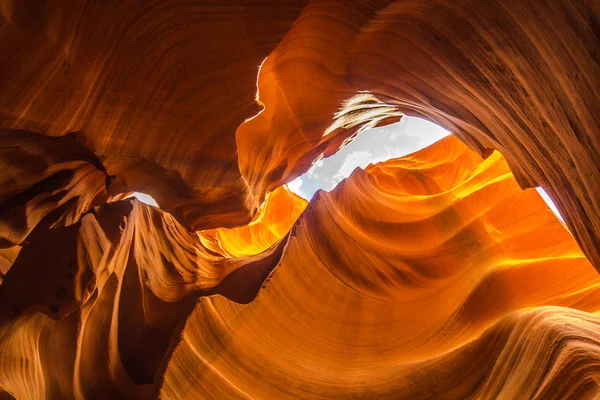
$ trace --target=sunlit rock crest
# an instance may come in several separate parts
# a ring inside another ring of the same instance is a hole
[[[599,247],[600,5],[596,0],[384,1],[333,0],[261,2],[87,1],[23,2],[0,0],[0,284],[0,398],[32,399],[157,398],[173,399],[224,398],[498,398],[580,399],[597,397],[599,364]],[[315,159],[332,154],[367,127],[394,123],[405,114],[430,119],[456,134],[418,153],[357,170],[330,193],[320,191],[308,204],[281,186],[308,170]],[[542,186],[556,203],[572,235],[560,223],[530,187]],[[136,190],[153,196],[161,209],[130,200],[113,201]]]

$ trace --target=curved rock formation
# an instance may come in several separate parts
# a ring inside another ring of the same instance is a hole
[[[412,156],[359,170],[330,194],[322,192],[312,202],[293,229],[285,253],[269,281],[253,302],[244,306],[220,297],[203,297],[187,321],[183,335],[167,367],[162,393],[165,398],[440,398],[510,398],[533,395],[543,398],[576,398],[599,391],[592,378],[599,371],[597,317],[570,309],[536,308],[545,304],[594,311],[600,306],[597,294],[600,278],[578,249],[573,239],[534,191],[522,192],[497,152],[483,162],[452,136]]]
[[[40,232],[55,227],[72,225],[88,210],[94,205],[101,204],[107,200],[107,190],[110,180],[102,164],[88,149],[77,142],[76,133],[58,138],[51,138],[41,135],[35,135],[25,131],[0,130],[0,165],[2,169],[0,201],[2,208],[0,212],[0,248],[8,248],[23,243],[36,227]]]
[[[0,398],[32,399],[157,398],[483,398],[583,399],[600,395],[598,318],[600,271],[600,143],[600,5],[597,1],[431,0],[135,1],[27,2],[0,0],[0,393]],[[330,193],[320,192],[308,204],[281,186],[306,171],[317,158],[332,154],[366,128],[396,122],[403,115],[424,116],[456,134],[416,154],[360,169]],[[573,236],[560,224],[531,187],[542,186],[557,204]],[[159,202],[160,210],[132,199],[114,201],[133,191],[148,193]]]
[[[25,130],[56,137],[78,130],[78,138],[101,160],[108,173],[116,178],[109,189],[112,195],[130,191],[140,191],[152,195],[160,205],[188,227],[195,229],[239,225],[247,222],[263,200],[253,200],[238,168],[234,131],[244,120],[257,112],[255,101],[257,67],[276,46],[297,16],[305,1],[293,0],[259,4],[251,0],[222,5],[183,1],[119,2],[83,1],[74,6],[70,1],[58,1],[51,4],[25,3],[7,0],[0,3],[0,94],[0,127]]]
[[[600,7],[596,1],[557,2],[504,0],[455,2],[414,0],[357,1],[315,1],[305,8],[289,33],[263,64],[259,74],[259,98],[265,109],[259,116],[239,127],[237,134],[241,170],[254,189],[259,191],[296,176],[294,166],[301,171],[306,170],[306,162],[299,158],[299,152],[313,159],[322,152],[329,154],[354,131],[335,127],[355,128],[383,120],[395,111],[429,119],[457,135],[474,150],[486,157],[494,148],[505,156],[520,185],[525,188],[542,186],[551,196],[584,251],[600,269],[599,206],[596,200],[600,179],[600,119],[597,107],[600,84]],[[331,118],[344,100],[352,99],[360,91],[370,93],[374,99],[353,110],[343,123],[334,123]],[[275,157],[261,148],[278,149]],[[372,107],[382,101],[387,107]]]
[[[286,186],[281,186],[268,194],[264,203],[251,223],[241,227],[227,229],[221,228],[199,232],[203,245],[218,253],[234,257],[242,257],[262,253],[286,235],[309,202],[290,191]]]
[[[217,293],[240,303],[250,303],[281,256],[285,243],[281,243],[256,256],[239,259],[224,258],[204,248],[196,234],[188,232],[170,215],[133,199],[105,205],[84,216],[77,225],[48,231],[22,250],[0,287],[0,384],[17,398],[93,398],[97,397],[152,398],[157,390],[160,366],[178,338],[177,333],[199,297]]]
[[[0,382],[17,398],[155,397],[160,392],[163,398],[279,398],[380,397],[429,398],[435,392],[450,398],[544,392],[546,386],[570,396],[596,392],[588,380],[597,363],[594,328],[597,318],[589,314],[600,306],[597,294],[600,277],[577,248],[576,243],[534,191],[522,192],[498,152],[483,160],[451,136],[416,154],[358,170],[331,193],[319,192],[288,234],[261,255],[233,258],[204,249],[197,234],[187,232],[170,214],[132,200],[108,204],[84,216],[77,225],[51,230],[23,248],[0,289],[3,321],[0,336]],[[522,366],[506,360],[508,371],[499,370],[501,361],[521,352],[531,354]],[[546,351],[563,339],[568,344],[556,347],[558,361]],[[527,363],[549,365],[545,370],[530,369]],[[291,197],[285,194],[271,197],[286,203]],[[504,388],[504,379],[515,382]],[[532,330],[540,339],[530,338]]]
[[[586,254],[597,265],[599,205],[594,202],[598,179],[598,114],[595,108],[599,85],[598,47],[600,11],[595,1],[558,2],[495,0],[483,5],[475,0],[459,5],[442,1],[361,1],[319,0],[308,5],[292,0],[271,5],[246,1],[230,7],[179,2],[85,2],[74,8],[58,2],[43,6],[5,0],[2,4],[1,51],[5,56],[0,63],[0,126],[56,136],[80,130],[80,140],[101,159],[107,172],[116,177],[109,190],[113,194],[135,190],[150,194],[183,224],[195,230],[248,223],[267,193],[306,170],[319,154],[333,154],[345,140],[365,126],[393,122],[402,113],[423,116],[447,128],[484,156],[493,148],[503,153],[522,187],[542,186],[550,194]],[[331,119],[345,100],[352,105],[340,123]],[[371,92],[370,100],[350,101],[359,92]],[[297,21],[281,41],[296,16]]]

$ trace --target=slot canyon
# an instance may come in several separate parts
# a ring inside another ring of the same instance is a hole
[[[0,399],[600,399],[600,0],[0,0]],[[308,200],[290,190],[290,183],[374,128],[388,127],[413,117],[429,120],[452,134],[422,149],[357,168],[330,190],[319,190]],[[534,190],[542,187],[557,207],[561,221]],[[156,206],[136,199],[137,192],[151,196]]]

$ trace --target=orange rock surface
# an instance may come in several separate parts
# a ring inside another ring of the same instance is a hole
[[[0,1],[0,398],[12,399],[316,399],[320,398],[443,399],[591,399],[600,396],[600,230],[600,3],[596,1],[441,0],[121,1]],[[431,119],[455,134],[417,153],[359,169],[330,192],[319,191],[308,204],[283,185],[308,170],[317,158],[332,154],[366,128],[397,122],[404,114]],[[557,204],[569,231],[551,212],[531,187],[542,186]],[[160,209],[132,199],[118,200],[135,190],[152,195]]]
[[[549,397],[551,393],[583,397],[599,390],[591,380],[599,373],[598,350],[597,317],[574,309],[592,312],[600,308],[599,277],[570,236],[534,191],[521,191],[498,152],[483,161],[452,136],[412,156],[371,166],[364,172],[359,170],[331,193],[320,192],[294,226],[281,260],[257,298],[249,304],[237,304],[220,296],[202,298],[188,319],[181,340],[168,364],[162,389],[164,398],[389,398],[490,398]],[[528,357],[518,357],[520,351],[528,351]]]
[[[222,228],[198,232],[203,245],[212,250],[233,257],[243,257],[262,253],[286,235],[308,204],[306,200],[290,191],[286,186],[281,186],[268,194],[264,203],[251,223],[244,226],[230,229]]]
[[[51,230],[23,249],[0,289],[3,324],[0,333],[0,382],[16,398],[90,398],[99,397],[226,398],[430,397],[433,392],[451,398],[509,396],[550,390],[569,396],[596,393],[589,384],[597,363],[596,310],[600,308],[599,277],[567,232],[535,192],[521,190],[498,152],[484,160],[451,136],[416,154],[359,170],[330,193],[320,192],[287,234],[265,252],[254,256],[232,257],[205,250],[197,234],[187,232],[171,215],[132,199],[110,204],[85,215],[77,225]],[[265,214],[278,200],[289,206],[292,196],[282,189],[267,200]],[[61,258],[51,257],[59,243],[66,250]],[[269,226],[255,224],[254,235]],[[515,356],[525,350],[529,358]]]

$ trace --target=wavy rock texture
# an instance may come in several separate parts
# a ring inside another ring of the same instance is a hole
[[[162,398],[325,398],[351,396],[367,398],[464,398],[470,396],[489,398],[525,393],[544,398],[580,398],[597,392],[593,379],[598,359],[597,317],[590,313],[600,307],[597,293],[600,277],[578,249],[576,243],[535,192],[521,190],[498,152],[483,161],[455,138],[450,137],[414,155],[358,170],[331,193],[319,192],[291,230],[265,253],[236,259],[204,249],[197,234],[187,232],[171,215],[133,200],[111,203],[85,215],[78,224],[49,231],[24,247],[0,288],[2,319],[0,338],[0,383],[16,398],[155,398],[159,392]],[[271,197],[290,204],[291,196]]]
[[[220,297],[202,297],[184,327],[181,341],[168,364],[162,391],[163,398],[457,398],[581,398],[598,393],[598,317],[575,309],[592,312],[599,308],[598,288],[600,277],[578,249],[575,242],[534,191],[521,191],[498,152],[484,161],[451,136],[414,155],[358,170],[329,194],[320,191],[293,228],[285,253],[270,279],[254,301],[244,306]],[[571,308],[544,308],[543,304]]]
[[[235,130],[244,120],[257,112],[255,101],[257,67],[276,46],[299,13],[305,1],[237,1],[233,3],[172,1],[127,2],[81,1],[74,5],[70,0],[47,3],[0,2],[0,100],[0,127],[25,130],[56,137],[75,131],[79,131],[79,140],[101,159],[108,173],[116,177],[110,188],[111,194],[138,190],[152,195],[161,206],[189,228],[198,229],[239,225],[248,222],[263,199],[253,199],[237,165]]]
[[[108,204],[84,216],[78,224],[49,231],[33,243],[24,247],[0,288],[0,383],[17,398],[154,398],[163,361],[173,343],[178,340],[178,332],[199,296],[218,293],[237,302],[246,303],[251,301],[280,257],[285,243],[278,244],[257,256],[240,259],[225,258],[203,248],[197,235],[186,230],[169,214],[134,200]]]
[[[583,250],[596,266],[600,265],[598,230],[600,210],[596,194],[600,177],[598,143],[600,121],[596,106],[600,84],[599,47],[600,7],[595,0],[553,2],[504,0],[453,2],[438,0],[343,0],[263,2],[241,1],[226,5],[198,2],[80,2],[75,6],[59,1],[49,5],[5,0],[0,3],[0,53],[0,126],[55,136],[78,130],[80,139],[102,162],[107,172],[115,178],[109,188],[110,195],[137,190],[151,195],[186,227],[196,230],[235,226],[249,222],[268,192],[305,171],[317,156],[331,154],[363,127],[394,122],[402,113],[426,117],[452,131],[483,156],[495,148],[505,156],[522,187],[542,186],[551,195]]]
[[[600,4],[596,1],[529,1],[505,0],[453,2],[440,0],[370,1],[315,1],[304,9],[291,30],[262,66],[258,80],[260,100],[265,111],[238,128],[237,137],[241,170],[256,194],[306,170],[303,153],[313,159],[322,152],[328,154],[353,133],[353,128],[381,122],[399,112],[429,119],[457,135],[474,150],[486,157],[494,148],[505,156],[520,185],[525,188],[541,186],[549,193],[584,251],[596,267],[600,269],[600,204],[597,200],[600,177],[600,114],[597,106],[600,93]],[[349,101],[354,106],[342,113],[343,121],[331,121],[343,100],[352,100],[358,91],[369,92],[373,98],[368,101]],[[269,153],[270,148],[276,149],[275,156]]]
[[[51,228],[67,226],[77,222],[82,215],[93,206],[104,202],[108,199],[107,188],[111,180],[98,158],[77,141],[75,133],[58,138],[52,138],[23,131],[3,129],[0,133],[0,166],[3,172],[0,181],[1,186],[0,195],[0,276],[7,273],[19,252],[21,243],[35,239],[36,232],[43,232]]]
[[[286,235],[308,204],[306,200],[290,191],[286,186],[281,186],[267,195],[265,202],[252,222],[244,226],[230,229],[222,228],[198,232],[203,244],[212,250],[231,257],[241,257],[258,254],[266,250]]]
[[[123,1],[0,1],[0,398],[32,399],[157,398],[496,398],[581,399],[599,396],[598,297],[600,261],[600,127],[600,4],[596,1],[441,0]],[[367,127],[392,123],[405,114],[429,118],[457,135],[412,155],[359,170],[330,193],[321,192],[307,205],[280,186],[307,170],[317,158],[332,154]],[[530,187],[542,186],[557,204],[573,236],[564,228]],[[135,190],[152,195],[162,209],[127,200],[111,202]]]

